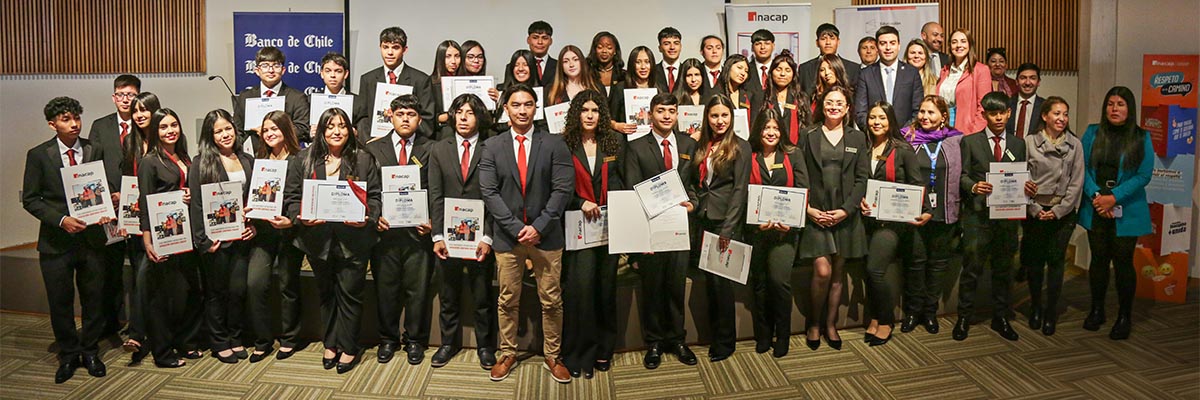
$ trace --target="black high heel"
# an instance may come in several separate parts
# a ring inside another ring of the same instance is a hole
[[[238,363],[239,359],[236,355],[236,352],[232,352],[229,356],[222,357],[217,350],[210,354],[212,357],[217,359],[223,363],[234,364]]]
[[[336,349],[333,358],[323,358],[322,363],[323,361],[323,369],[328,370],[333,369],[337,364],[337,360],[341,357],[341,352]]]
[[[889,324],[890,329],[888,337],[884,338],[881,338],[877,336],[872,335],[872,339],[869,343],[869,346],[873,347],[876,346],[881,346],[889,342],[892,337],[893,337],[895,332],[893,324]]]
[[[807,335],[806,334],[805,341],[806,344],[811,350],[816,351],[820,346],[821,341],[819,335],[817,340],[808,339]]]
[[[835,340],[831,339],[828,335],[824,335],[825,340],[828,345],[832,348],[836,350],[841,350],[843,341],[841,340]]]
[[[337,362],[336,369],[338,374],[344,374],[351,371],[358,364],[362,357],[361,358],[361,351],[360,354],[353,354],[354,358],[349,363]]]

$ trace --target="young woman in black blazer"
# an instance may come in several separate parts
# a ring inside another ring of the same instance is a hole
[[[375,226],[381,213],[381,180],[375,160],[354,140],[349,118],[342,109],[332,108],[321,114],[314,144],[300,153],[298,161],[291,164],[288,174],[284,202],[288,219],[300,218],[301,223],[294,244],[306,254],[316,277],[321,300],[322,318],[325,322],[323,367],[330,370],[336,365],[339,374],[351,371],[360,359],[361,349],[357,343],[361,319],[366,269],[371,249],[378,239]],[[301,215],[302,183],[306,179],[366,182],[357,191],[365,192],[366,217],[364,222],[328,222]]]
[[[822,333],[830,347],[841,350],[841,339],[836,328],[845,274],[843,269],[846,259],[863,257],[866,253],[866,235],[859,213],[855,212],[864,196],[869,169],[869,144],[866,135],[850,126],[851,105],[848,91],[836,86],[825,93],[813,126],[805,130],[801,138],[801,145],[807,165],[810,184],[808,215],[810,222],[802,234],[799,257],[813,259],[812,308],[808,318],[806,344],[815,351],[819,346]]]
[[[191,343],[201,326],[202,301],[196,256],[191,252],[160,257],[152,248],[153,238],[146,199],[148,195],[183,190],[185,203],[190,203],[191,198],[187,184],[187,173],[190,165],[180,120],[173,110],[165,108],[154,112],[150,125],[153,130],[146,138],[148,151],[138,164],[139,205],[143,244],[149,259],[156,264],[149,267],[145,287],[147,296],[143,305],[147,328],[147,337],[157,366],[164,368],[182,367],[186,362],[179,358],[198,359],[204,355],[199,351],[193,350]],[[184,312],[174,312],[173,308],[182,304]],[[177,282],[185,282],[184,287],[179,287]]]
[[[536,60],[532,52],[526,49],[521,49],[514,52],[506,68],[503,82],[497,85],[497,89],[503,94],[508,87],[522,82],[532,87],[537,87],[541,84],[537,81],[535,68]],[[498,122],[491,124],[480,133],[487,137],[501,133],[511,129],[507,121],[502,123]],[[492,116],[492,121],[499,121],[502,117],[504,112],[503,107],[497,107]],[[544,118],[535,122],[535,130],[546,130],[547,126]],[[503,104],[506,100],[502,98],[496,104]],[[543,88],[542,96],[545,96],[547,88]]]
[[[225,363],[238,363],[237,351],[244,351],[241,340],[245,303],[248,241],[255,236],[255,228],[248,223],[241,233],[241,240],[229,241],[215,241],[206,236],[205,226],[208,222],[203,210],[203,204],[214,201],[201,188],[206,184],[225,182],[241,182],[242,189],[238,198],[245,199],[253,168],[253,159],[237,146],[237,132],[233,124],[233,117],[227,111],[218,109],[208,113],[203,121],[198,143],[198,152],[188,172],[189,191],[198,195],[189,205],[194,244],[199,257],[202,282],[205,292],[205,319],[213,356]],[[261,360],[261,354],[255,353],[250,362]],[[239,208],[229,211],[236,213],[244,212]],[[256,315],[257,319],[268,316]]]
[[[889,285],[885,278],[888,269],[897,258],[901,259],[903,268],[907,269],[913,263],[913,239],[915,234],[913,225],[922,225],[931,218],[932,214],[924,213],[920,219],[909,223],[891,222],[867,219],[865,223],[869,237],[866,268],[867,274],[869,308],[871,316],[863,340],[873,346],[883,345],[890,341],[895,317],[895,294],[899,289]],[[871,179],[910,185],[920,185],[916,153],[901,134],[893,108],[889,103],[881,101],[871,105],[867,119],[867,127],[871,141],[870,163]],[[869,195],[861,201],[860,207],[863,216],[870,216],[878,200]]]
[[[596,76],[596,80],[606,89],[625,80],[625,63],[621,55],[621,46],[615,35],[607,31],[601,31],[594,36],[590,47],[590,51],[587,57],[587,61]]]
[[[756,116],[756,110],[760,109],[762,100],[757,92],[747,87],[746,83],[749,77],[749,63],[746,57],[735,53],[727,58],[717,81],[717,92],[730,98],[736,109],[749,109],[748,115],[752,122]]]
[[[754,301],[751,308],[754,325],[754,335],[757,353],[764,353],[773,348],[773,357],[783,357],[788,353],[791,324],[792,296],[791,287],[791,276],[800,230],[775,221],[754,226],[750,225],[745,228],[748,243],[754,246],[749,281],[754,293]],[[751,129],[750,142],[753,153],[749,184],[770,186],[808,188],[808,182],[806,165],[802,154],[785,140],[781,129],[784,117],[774,109],[767,109],[759,114]]]
[[[789,50],[783,50],[772,62],[769,68],[771,82],[767,85],[768,89],[762,103],[763,109],[772,109],[784,117],[780,128],[783,133],[785,142],[795,146],[799,141],[799,135],[810,123],[811,118],[810,107],[806,96],[801,89],[798,77],[798,67]]]
[[[434,65],[431,70],[430,79],[433,89],[433,94],[437,115],[436,120],[439,126],[446,123],[450,118],[449,114],[443,111],[444,106],[441,94],[442,93],[441,78],[444,77],[459,75],[463,69],[464,59],[464,54],[460,45],[455,40],[444,40],[437,48],[435,55]]]
[[[733,102],[725,95],[717,95],[709,99],[705,106],[701,137],[695,153],[691,157],[697,170],[691,183],[695,189],[699,203],[694,211],[701,230],[711,232],[720,236],[720,250],[727,248],[729,241],[741,237],[750,175],[752,152],[749,143],[734,134]],[[726,359],[733,353],[736,337],[735,317],[732,281],[708,272],[706,282],[712,341],[709,352],[710,361],[714,362]],[[700,249],[699,244],[692,249]]]
[[[590,89],[603,93],[604,88],[599,85],[595,75],[586,61],[584,55],[580,49],[573,45],[567,45],[560,51],[554,80],[551,86],[544,88],[545,97],[543,105],[548,106],[569,102],[579,92]]]
[[[591,378],[598,364],[602,369],[611,362],[617,337],[616,308],[616,275],[618,255],[610,255],[606,246],[564,252],[563,291],[564,320],[562,353],[564,361],[573,376]],[[625,189],[621,176],[622,157],[624,153],[625,136],[609,129],[610,117],[602,94],[590,90],[579,93],[572,101],[563,135],[572,156],[575,174],[575,191],[566,210],[581,210],[587,220],[594,220],[601,217],[601,207],[607,206],[607,191]]]
[[[612,86],[608,98],[609,108],[614,115],[611,125],[614,130],[627,135],[636,132],[637,123],[626,123],[624,89],[646,89],[650,88],[657,89],[658,93],[664,92],[665,88],[657,86],[658,64],[652,51],[647,46],[637,46],[630,52],[628,68],[624,81],[616,83]]]
[[[680,65],[680,76],[685,84],[677,85],[672,93],[677,99],[680,105],[700,105],[704,104],[705,98],[704,87],[705,87],[703,63],[699,60],[694,58],[690,58],[683,61]]]
[[[149,354],[149,347],[142,345],[146,338],[145,314],[144,309],[146,294],[145,285],[149,268],[151,263],[146,254],[140,230],[125,233],[136,236],[137,240],[127,240],[128,255],[133,274],[133,280],[125,285],[125,290],[130,300],[127,306],[129,315],[127,339],[123,344],[123,349],[128,352],[132,352],[132,362],[136,364]],[[120,164],[123,176],[138,177],[137,165],[147,152],[146,142],[149,135],[157,134],[157,130],[150,127],[153,113],[161,108],[158,97],[150,92],[140,92],[131,103],[133,121],[135,126],[122,142],[123,158]],[[135,203],[133,212],[138,213],[140,209]]]

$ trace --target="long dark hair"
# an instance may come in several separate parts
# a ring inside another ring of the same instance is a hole
[[[175,149],[175,157],[186,165],[190,165],[192,158],[188,155],[186,135],[183,130],[183,124],[176,112],[169,108],[163,108],[153,113],[150,126],[153,132],[148,133],[146,138],[148,150],[146,155],[153,155],[159,158],[163,164],[174,165],[174,163],[169,160],[169,156],[162,150],[160,135],[158,131],[162,120],[168,116],[174,117],[180,124],[180,133],[179,137],[174,145]]]
[[[220,156],[220,150],[215,141],[215,125],[218,121],[224,120],[233,126],[233,118],[229,112],[223,109],[217,109],[207,113],[202,124],[198,142],[199,179],[201,184],[220,182],[220,171],[224,169]],[[242,151],[235,141],[232,152],[236,155],[240,155]]]
[[[599,120],[594,134],[598,149],[609,155],[616,155],[621,151],[618,133],[611,130],[611,116],[608,104],[603,95],[596,91],[588,89],[581,92],[572,100],[566,118],[566,122],[563,134],[566,144],[573,153],[582,147],[582,139],[583,129],[581,121],[581,115],[584,104],[590,101],[595,103],[599,111]]]
[[[462,47],[460,53],[462,60],[460,63],[460,68],[461,72],[456,75],[460,76],[479,76],[486,75],[487,65],[486,51],[480,43],[474,40],[468,40],[462,44]],[[473,74],[466,70],[467,53],[474,48],[479,48],[481,52],[481,56],[483,57],[483,61],[478,72]],[[531,69],[536,67],[531,65]]]
[[[336,117],[340,117],[350,131],[341,154],[341,168],[345,168],[348,176],[358,176],[365,175],[352,170],[358,166],[357,161],[359,149],[359,143],[356,139],[348,116],[341,108],[334,107],[323,112],[319,119],[314,139],[304,160],[304,171],[308,174],[315,174],[315,166],[324,162],[325,158],[329,153],[329,148],[325,138],[325,133],[331,120]]]
[[[782,91],[786,91],[794,101],[793,105],[796,107],[799,126],[798,130],[809,124],[811,119],[811,109],[809,102],[800,85],[798,77],[799,73],[798,66],[794,60],[790,51],[785,49],[778,55],[774,59],[771,63],[768,72],[771,82],[767,85],[769,90],[767,97],[764,99],[762,109],[774,108],[778,94]],[[793,70],[792,80],[784,87],[780,88],[774,83],[773,76],[775,69],[785,64]]]
[[[531,84],[531,86],[536,86],[541,83],[537,81],[537,72],[533,70],[537,69],[536,60],[532,52],[526,49],[519,49],[513,53],[507,66],[504,76],[504,84],[506,87],[517,83],[522,83]],[[513,72],[518,59],[524,59],[530,71],[529,78],[525,81],[517,81],[514,72]]]
[[[788,142],[788,136],[783,131],[783,118],[781,113],[772,108],[768,108],[758,113],[753,123],[749,137],[749,141],[753,151],[760,153],[764,151],[762,143],[762,132],[765,128],[768,122],[775,121],[777,127],[780,131],[779,138],[779,142],[776,148],[777,151],[786,153],[791,151],[794,144]]]
[[[886,116],[888,124],[887,131],[884,136],[891,145],[895,147],[908,145],[907,141],[900,132],[900,127],[896,118],[894,108],[891,104],[885,101],[879,101],[868,107],[868,124],[862,128],[866,131],[872,147],[874,144],[874,135],[870,129],[869,116],[870,112],[876,108],[880,108]]]
[[[491,116],[483,102],[476,94],[466,93],[455,98],[448,109],[449,116],[452,121],[448,121],[452,129],[456,133],[457,124],[454,120],[454,114],[464,105],[469,107],[475,115],[476,121],[476,128],[477,134],[481,135],[485,132],[490,131],[492,120]]]
[[[126,165],[132,166],[136,164],[144,154],[142,148],[146,139],[151,133],[155,133],[157,128],[153,123],[153,117],[151,117],[151,124],[144,131],[140,128],[134,122],[131,130],[133,134],[128,135],[122,146]],[[140,92],[131,103],[131,109],[134,114],[139,106],[152,114],[161,109],[159,98],[151,92]]]
[[[586,59],[599,81],[599,74],[602,66],[597,54],[596,49],[602,39],[607,38],[613,42],[614,48],[614,52],[612,58],[612,82],[620,82],[625,80],[625,62],[622,57],[620,44],[616,36],[607,31],[601,31],[594,36]]]
[[[821,62],[828,63],[834,74],[837,81],[834,86],[840,86],[851,91],[852,93],[852,89],[845,66],[840,57],[836,54],[828,54],[820,57],[817,64],[815,80],[816,84],[814,87],[812,101],[815,103],[823,99],[824,95],[831,87],[827,85],[821,76],[820,67]]]
[[[705,159],[710,146],[715,146],[716,150],[712,162],[712,174],[718,174],[731,166],[738,155],[737,137],[733,130],[736,123],[736,116],[731,112],[735,109],[733,101],[727,96],[720,93],[712,96],[707,100],[704,109],[699,144],[693,157],[695,168],[705,164]],[[717,143],[712,143],[714,139],[714,133],[708,118],[711,109],[717,106],[724,106],[728,108],[731,114],[729,126]]]
[[[458,71],[464,67],[465,63],[465,54],[462,50],[462,48],[455,40],[445,40],[438,45],[435,55],[435,63],[432,72],[431,79],[434,85],[440,85],[440,77],[458,75]],[[451,47],[459,52],[459,60],[458,69],[453,72],[447,70],[445,64],[446,53]]]
[[[671,94],[674,95],[679,103],[685,105],[694,105],[690,97],[691,93],[690,89],[687,87],[686,78],[687,73],[692,69],[696,69],[700,72],[701,78],[701,85],[697,92],[704,90],[705,69],[701,60],[694,58],[689,58],[681,62],[679,72],[679,76],[674,89]]]
[[[732,85],[730,78],[732,66],[740,62],[747,64],[747,74],[749,74],[749,61],[744,55],[738,54],[734,54],[727,57],[717,81],[717,86],[719,93],[726,96],[730,96],[733,90],[730,86]],[[739,92],[743,88],[747,81],[744,81],[738,88]],[[712,103],[710,100],[708,103]]]
[[[296,129],[290,117],[286,112],[279,110],[268,112],[264,117],[263,122],[270,121],[274,123],[283,135],[283,141],[282,145],[289,155],[299,154],[300,148],[298,142]],[[270,157],[272,150],[261,137],[264,131],[260,129],[259,135],[255,148],[255,158],[265,159]]]
[[[643,52],[648,56],[650,64],[650,71],[647,80],[649,87],[655,87],[658,75],[657,61],[652,51],[647,46],[637,46],[630,52],[624,80],[625,88],[637,88],[637,82],[636,62],[638,54]]]
[[[584,56],[583,52],[577,47],[573,45],[567,45],[560,50],[558,60],[558,66],[555,72],[555,78],[553,83],[549,89],[543,89],[547,92],[544,101],[544,105],[548,106],[557,104],[562,100],[568,99],[567,88],[570,78],[566,75],[563,60],[564,56],[568,53],[573,53],[579,58],[580,66],[579,78],[584,89],[590,89],[598,91],[603,90],[597,81],[596,76],[592,71]],[[530,67],[536,68],[535,64]]]
[[[1117,86],[1110,89],[1104,97],[1101,107],[1102,115],[1093,147],[1094,159],[1100,159],[1120,157],[1121,168],[1129,171],[1136,170],[1143,160],[1144,154],[1144,143],[1146,132],[1137,125],[1137,113],[1136,100],[1133,93],[1129,88],[1122,86]],[[1114,125],[1108,120],[1106,107],[1109,99],[1115,96],[1122,98],[1125,102],[1128,110],[1125,122],[1121,125]]]

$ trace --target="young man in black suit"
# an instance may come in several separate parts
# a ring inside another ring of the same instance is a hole
[[[493,218],[493,242],[496,253],[499,289],[500,358],[491,371],[491,380],[498,381],[505,379],[517,364],[517,326],[523,274],[527,260],[531,260],[541,302],[545,365],[556,382],[566,383],[571,380],[570,373],[559,357],[562,327],[562,304],[560,283],[562,253],[565,246],[562,217],[574,191],[574,169],[569,150],[561,136],[535,130],[532,122],[536,104],[536,96],[528,85],[516,84],[506,90],[504,107],[510,117],[511,129],[487,140],[479,166],[481,192],[487,213]]]
[[[112,99],[117,111],[93,121],[88,137],[95,152],[95,158],[103,161],[113,205],[119,205],[121,185],[121,162],[124,158],[123,144],[125,139],[136,127],[132,119],[132,100],[140,91],[141,80],[134,75],[122,74],[115,78]],[[105,247],[104,302],[106,321],[100,337],[114,337],[119,334],[121,311],[124,298],[123,275],[127,244],[122,241]],[[138,261],[130,258],[131,265],[135,265]]]
[[[863,69],[856,84],[854,109],[857,115],[858,126],[867,127],[868,106],[882,100],[893,105],[897,121],[901,127],[907,125],[915,118],[924,94],[924,90],[919,71],[899,59],[901,49],[898,30],[891,26],[883,26],[878,29],[875,36],[879,51],[879,61]]]
[[[374,110],[377,83],[388,83],[409,86],[413,88],[412,94],[416,97],[420,106],[419,110],[421,121],[417,136],[432,140],[435,136],[434,126],[435,108],[434,96],[433,87],[429,75],[404,63],[404,56],[408,50],[407,35],[404,30],[398,27],[389,27],[381,31],[379,38],[379,46],[383,65],[360,76],[359,90],[361,95],[355,98],[355,110],[363,111],[352,116],[359,140],[364,143],[370,140],[372,121],[377,118],[376,113],[385,113],[387,110]]]
[[[684,317],[686,276],[689,260],[689,251],[674,251],[634,255],[635,267],[645,266],[638,269],[642,279],[640,310],[644,341],[649,348],[644,356],[643,364],[648,370],[659,367],[663,352],[676,354],[679,360],[686,365],[695,365],[698,360],[685,343]],[[669,93],[660,93],[652,98],[650,106],[653,118],[652,133],[627,143],[624,175],[630,186],[672,169],[676,169],[684,182],[689,181],[689,177],[695,170],[691,166],[690,154],[694,154],[697,143],[690,136],[674,132],[677,114],[677,99]],[[697,199],[693,186],[685,185],[690,201],[680,205],[693,212]]]
[[[329,94],[347,95],[356,96],[354,104],[352,107],[353,115],[364,115],[370,111],[358,108],[361,104],[358,100],[356,94],[348,89],[345,84],[350,72],[349,63],[348,59],[342,54],[334,52],[330,52],[323,56],[320,62],[321,68],[319,74],[325,86],[316,90],[312,95]],[[315,125],[310,127],[310,134],[315,134]]]
[[[757,93],[758,98],[763,98],[767,88],[767,84],[771,81],[771,76],[770,65],[773,58],[775,47],[775,36],[771,31],[764,29],[759,29],[754,32],[751,37],[752,43],[752,56],[749,61],[749,75],[743,87],[753,93]]]
[[[549,23],[539,20],[530,24],[527,30],[527,37],[526,41],[530,51],[534,54],[535,62],[534,68],[536,79],[543,87],[549,88],[553,83],[557,68],[557,60],[549,55],[549,49],[553,42],[553,28]]]
[[[659,65],[655,66],[658,70],[656,87],[667,88],[667,92],[673,92],[675,84],[680,80],[680,67],[681,61],[679,56],[682,48],[681,39],[681,34],[676,28],[670,27],[664,27],[658,34],[659,49],[662,59]]]
[[[492,223],[490,215],[486,214],[474,259],[450,258],[446,245],[445,198],[482,200],[478,169],[483,143],[482,132],[488,129],[490,118],[482,100],[476,96],[467,94],[455,99],[450,106],[455,134],[432,145],[429,168],[429,189],[430,213],[434,229],[433,252],[439,259],[442,284],[439,297],[442,344],[430,360],[433,367],[443,367],[462,347],[460,312],[460,301],[465,285],[473,298],[474,331],[481,368],[490,369],[496,364],[495,352],[497,327],[496,291],[492,284],[495,274],[493,261],[490,256]]]
[[[837,54],[840,43],[840,32],[834,24],[824,23],[816,29],[816,43],[819,53],[817,57],[805,62],[798,67],[798,77],[802,90],[806,93],[812,94],[818,80],[818,75],[820,67],[820,57],[827,54]],[[859,64],[839,56],[844,66],[848,79],[848,85],[858,81],[858,76],[861,69]]]
[[[309,123],[310,113],[308,97],[304,92],[286,85],[282,80],[287,68],[286,58],[283,52],[275,47],[263,47],[255,55],[255,73],[260,79],[260,85],[248,87],[236,96],[234,108],[235,129],[243,133],[242,139],[249,134],[258,134],[258,129],[242,130],[246,116],[245,112],[246,100],[254,98],[284,96],[286,101],[284,111],[288,114],[296,128],[297,140],[304,145],[311,143]],[[250,121],[255,128],[260,125],[262,121]]]
[[[1040,68],[1034,63],[1023,63],[1018,68],[1016,78],[1018,86],[1018,95],[1011,98],[1008,105],[1012,112],[1006,126],[1007,131],[1015,133],[1019,139],[1030,134],[1036,134],[1041,128],[1040,110],[1044,99],[1036,93],[1040,85]]]
[[[933,63],[935,71],[940,71],[942,66],[949,65],[950,60],[949,55],[942,51],[945,38],[943,27],[937,21],[931,21],[924,24],[921,31],[920,37],[929,47],[932,53],[929,58],[929,62]]]
[[[52,327],[59,353],[60,365],[55,375],[55,383],[62,383],[73,377],[75,369],[84,366],[93,377],[106,376],[106,368],[97,353],[97,343],[104,329],[107,318],[104,305],[104,251],[105,235],[99,225],[89,226],[82,221],[70,216],[60,168],[97,160],[87,139],[80,138],[82,107],[77,100],[67,97],[56,97],[43,108],[48,126],[55,131],[55,137],[29,150],[27,154],[23,181],[22,200],[24,209],[40,221],[38,244],[39,260],[48,300]],[[76,332],[74,318],[75,290],[79,290],[82,309],[82,331]],[[108,222],[109,218],[103,218],[101,224]]]
[[[381,216],[376,227],[380,234],[380,240],[372,251],[371,266],[379,301],[378,308],[379,330],[381,341],[376,357],[381,364],[390,361],[398,347],[402,344],[410,364],[417,365],[421,363],[428,345],[431,321],[431,306],[432,294],[429,290],[433,269],[432,243],[429,236],[432,226],[427,222],[416,227],[390,229],[388,220]],[[421,122],[419,101],[412,95],[402,95],[391,101],[390,110],[393,131],[386,136],[371,140],[366,146],[380,167],[413,165],[418,168],[421,188],[428,188],[428,169],[430,139],[416,135]],[[400,331],[401,313],[404,313],[403,332]],[[391,177],[382,174],[385,185]]]
[[[705,73],[704,84],[701,91],[703,98],[707,98],[708,95],[715,92],[716,83],[719,76],[722,71],[725,54],[725,48],[723,40],[719,36],[713,35],[708,35],[703,38],[701,44],[701,53],[705,69]]]
[[[982,113],[988,127],[983,131],[964,137],[962,141],[962,169],[960,185],[964,193],[962,201],[962,220],[964,248],[965,252],[959,286],[958,320],[953,331],[953,339],[962,341],[968,336],[974,305],[976,287],[985,263],[990,263],[993,310],[992,329],[1007,340],[1018,341],[1018,335],[1009,324],[1008,317],[1011,308],[1010,293],[1011,275],[1013,268],[1013,255],[1017,252],[1019,220],[990,219],[986,202],[994,187],[985,180],[992,162],[1026,162],[1025,142],[1004,128],[1012,111],[1007,107],[1008,97],[1000,92],[991,92],[981,99]]]

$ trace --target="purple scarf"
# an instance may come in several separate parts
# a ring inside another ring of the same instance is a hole
[[[911,145],[918,146],[928,143],[932,143],[937,142],[949,137],[962,135],[963,134],[954,128],[946,127],[930,131],[925,131],[919,128],[914,129],[912,126],[906,126],[901,129],[902,135],[908,140]]]

